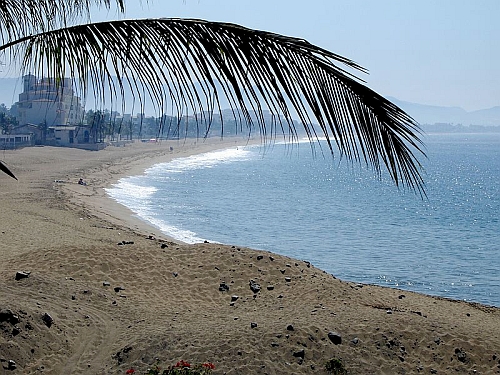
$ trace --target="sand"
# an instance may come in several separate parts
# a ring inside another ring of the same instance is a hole
[[[138,174],[155,163],[216,148],[233,147],[242,140],[217,140],[128,145],[95,152],[63,148],[39,147],[0,152],[0,157],[18,177],[19,182],[0,174],[0,374],[123,374],[131,367],[142,373],[158,359],[163,367],[182,359],[194,363],[210,361],[217,365],[214,374],[326,374],[325,363],[332,358],[341,359],[348,374],[500,374],[500,309],[477,304],[449,300],[393,289],[342,281],[306,262],[266,252],[219,244],[185,244],[175,241],[133,216],[131,212],[106,197],[103,188],[125,175]],[[16,281],[16,271],[28,271],[30,276]],[[250,280],[260,285],[260,292],[250,290]],[[78,178],[84,178],[88,186],[77,185]]]

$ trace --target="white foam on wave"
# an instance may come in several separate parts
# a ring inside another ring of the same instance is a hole
[[[178,158],[166,163],[157,164],[145,171],[146,174],[182,173],[185,172],[199,169],[212,168],[220,164],[247,160],[254,154],[249,150],[249,146],[244,148],[234,148],[216,151],[180,158]]]

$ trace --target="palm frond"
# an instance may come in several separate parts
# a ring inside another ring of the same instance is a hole
[[[13,178],[17,180],[17,178],[15,176],[9,169],[1,160],[0,163],[0,171],[1,171]]]
[[[383,165],[387,170],[395,183],[425,194],[420,164],[416,155],[424,156],[418,124],[402,110],[364,85],[351,71],[366,72],[363,68],[352,61],[309,43],[304,40],[246,28],[233,24],[183,19],[148,19],[144,20],[126,20],[82,25],[46,32],[5,45],[1,49],[14,48],[26,69],[54,77],[75,76],[83,91],[88,91],[100,101],[104,101],[106,90],[110,89],[116,98],[127,88],[133,91],[141,105],[148,99],[155,103],[159,114],[164,114],[168,107],[178,115],[220,112],[221,97],[225,96],[233,109],[234,117],[252,126],[257,126],[263,138],[281,131],[296,138],[298,130],[292,118],[298,117],[311,141],[319,135],[325,136],[332,154],[338,148],[340,155],[354,161],[365,161],[380,175]],[[264,111],[270,111],[273,121],[265,121]]]
[[[0,0],[0,35],[4,43],[25,36],[51,30],[57,27],[67,26],[76,19],[81,18],[90,19],[90,10],[93,5],[109,9],[114,2],[119,12],[125,12],[125,5],[124,0],[15,0]]]

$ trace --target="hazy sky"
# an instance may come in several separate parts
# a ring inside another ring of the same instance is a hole
[[[370,74],[364,77],[369,87],[386,96],[393,96],[406,101],[443,106],[459,106],[467,110],[481,109],[500,105],[500,0],[313,0],[309,1],[281,0],[143,0],[141,8],[140,1],[127,1],[127,18],[160,17],[185,17],[237,23],[244,26],[303,38],[315,44],[354,60],[369,70]],[[107,15],[101,12],[97,17],[104,19]],[[114,12],[106,17],[114,19]]]

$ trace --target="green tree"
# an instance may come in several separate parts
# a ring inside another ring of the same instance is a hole
[[[364,85],[352,72],[364,72],[363,68],[352,61],[300,39],[248,28],[234,24],[188,19],[136,19],[89,23],[91,6],[110,8],[116,6],[119,12],[125,12],[125,0],[64,0],[14,1],[0,0],[0,28],[3,44],[0,49],[7,61],[20,63],[22,71],[61,79],[66,76],[72,77],[81,92],[93,97],[97,104],[105,105],[108,94],[117,99],[129,90],[134,94],[135,106],[143,107],[144,101],[153,101],[160,116],[169,111],[177,117],[194,116],[197,124],[203,123],[208,130],[215,111],[221,113],[221,100],[223,95],[231,105],[235,126],[247,126],[249,131],[259,131],[264,138],[282,133],[297,138],[296,118],[311,141],[324,136],[332,153],[337,153],[346,158],[371,165],[379,175],[384,167],[397,185],[408,186],[418,192],[425,193],[418,156],[423,156],[418,124],[402,110]]]

